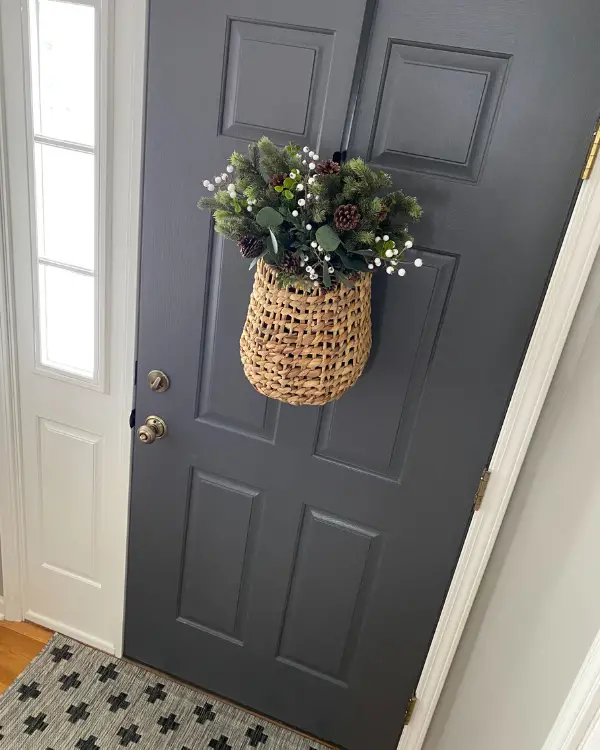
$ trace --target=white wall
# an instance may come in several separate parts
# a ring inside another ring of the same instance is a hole
[[[488,568],[424,746],[428,750],[540,750],[600,625],[600,257],[593,269]]]

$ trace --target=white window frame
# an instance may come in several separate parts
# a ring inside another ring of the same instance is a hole
[[[107,298],[107,272],[110,267],[110,212],[111,198],[109,187],[112,174],[112,155],[109,135],[112,130],[112,110],[113,90],[110,64],[113,15],[113,0],[53,0],[94,8],[95,14],[95,144],[90,146],[35,134],[33,107],[33,99],[38,71],[36,56],[39,45],[31,44],[30,31],[37,27],[37,16],[29,10],[37,8],[39,0],[26,0],[27,23],[22,24],[23,48],[30,53],[26,60],[26,104],[28,167],[30,194],[30,225],[33,278],[33,292],[35,372],[39,374],[105,393],[109,392],[109,368],[107,340],[109,324]],[[94,271],[41,257],[38,251],[38,225],[35,177],[35,144],[43,144],[94,155],[95,226],[94,231]],[[55,267],[94,278],[94,372],[92,377],[43,363],[39,271],[40,266]]]

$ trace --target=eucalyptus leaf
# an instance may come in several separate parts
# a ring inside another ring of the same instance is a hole
[[[281,193],[283,192],[284,188],[283,186],[277,185],[279,186],[275,186],[274,188],[276,192]]]
[[[255,267],[259,259],[264,258],[267,253],[267,251],[265,248],[258,256],[253,259],[252,260],[249,266],[249,270],[250,270]]]
[[[323,247],[325,251],[330,252],[335,251],[341,243],[340,237],[337,234],[329,225],[323,225],[316,230],[316,241]]]
[[[266,228],[271,227],[276,227],[281,225],[283,221],[283,218],[279,212],[272,207],[266,206],[259,210],[255,218],[258,224]]]
[[[347,254],[345,251],[338,248],[336,252],[342,261],[345,267],[352,270],[363,271],[367,271],[367,264],[364,258],[360,257],[353,257]]]
[[[285,189],[283,193],[286,199],[291,200],[293,197],[293,193],[289,189]]]
[[[351,288],[355,287],[352,281],[344,274],[338,271],[337,273],[336,271],[336,277],[341,283],[347,287]]]
[[[269,229],[273,252],[277,254],[279,250],[277,239],[275,235],[272,230],[273,229]]]
[[[288,189],[288,190],[294,187],[294,180],[291,178],[286,178],[283,184],[284,188]]]
[[[326,261],[323,265],[323,281],[324,285],[327,289],[331,287],[331,280],[329,270]]]

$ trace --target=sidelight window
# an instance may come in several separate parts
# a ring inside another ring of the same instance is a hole
[[[103,187],[106,183],[103,165],[103,128],[99,116],[102,75],[99,45],[100,0],[29,0],[29,42],[31,77],[30,113],[33,180],[32,211],[36,294],[36,361],[38,368],[95,385],[101,382],[104,321],[100,320],[103,294],[104,242]]]

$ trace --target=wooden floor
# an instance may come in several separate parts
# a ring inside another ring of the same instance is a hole
[[[0,621],[0,694],[6,689],[24,669],[27,665],[42,649],[52,636],[52,632],[36,625],[24,622],[12,622]]]

